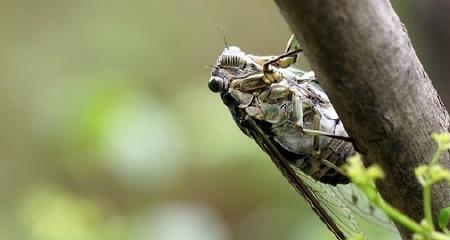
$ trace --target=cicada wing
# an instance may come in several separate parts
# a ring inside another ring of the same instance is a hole
[[[350,211],[346,209],[342,203],[332,203],[323,200],[334,196],[319,196],[324,191],[321,186],[317,188],[311,186],[307,176],[301,173],[298,173],[295,169],[291,167],[289,162],[277,148],[275,143],[271,140],[251,117],[245,115],[244,120],[240,122],[241,126],[246,129],[246,131],[269,156],[283,175],[289,182],[310,205],[313,210],[327,226],[330,231],[334,233],[337,239],[345,239],[356,234],[362,234],[357,223],[353,221]],[[325,192],[328,194],[334,194],[331,192]]]
[[[345,203],[355,216],[371,225],[376,226],[383,229],[391,232],[395,232],[397,231],[392,221],[379,209],[371,205],[364,194],[352,184],[346,185],[339,185],[331,189],[340,200],[340,201]]]
[[[296,172],[310,190],[335,219],[336,224],[347,233],[358,233],[365,237],[365,233],[370,229],[387,230],[392,237],[398,236],[398,233],[392,221],[380,210],[371,206],[364,194],[352,184],[340,184],[336,186],[333,186],[316,181],[309,176],[299,171]]]
[[[361,227],[348,204],[342,199],[340,195],[336,193],[334,189],[335,187],[331,185],[322,183],[315,180],[309,176],[299,170],[294,171],[299,179],[300,178],[309,190],[320,203],[325,210],[330,215],[337,226],[348,236],[353,236],[358,234],[365,237],[365,235],[361,228]]]

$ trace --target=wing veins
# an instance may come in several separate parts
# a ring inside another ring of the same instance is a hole
[[[347,238],[342,229],[335,223],[333,218],[329,214],[323,207],[318,200],[316,195],[312,193],[310,188],[304,183],[302,179],[298,177],[294,170],[289,165],[289,161],[280,153],[272,142],[265,134],[256,123],[253,119],[246,115],[245,120],[251,125],[250,132],[257,143],[270,157],[280,171],[287,179],[291,184],[310,205],[312,209],[320,218],[325,224],[331,232],[333,232],[337,239],[342,240],[348,239]],[[255,131],[251,131],[253,129]]]

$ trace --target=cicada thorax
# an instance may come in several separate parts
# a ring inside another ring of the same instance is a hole
[[[241,57],[237,55],[223,55],[219,61],[220,66],[225,67],[236,67],[245,68],[246,64],[246,60]]]

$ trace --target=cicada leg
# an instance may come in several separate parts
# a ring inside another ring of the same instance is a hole
[[[258,56],[250,55],[253,60],[259,65],[270,64],[276,65],[278,67],[283,68],[287,68],[296,63],[296,61],[298,57],[298,53],[303,51],[302,50],[298,42],[295,38],[293,34],[288,41],[287,46],[285,50],[282,55],[276,56]]]
[[[319,127],[315,127],[314,129],[306,129],[304,128],[303,119],[303,105],[304,103],[300,96],[294,93],[293,94],[294,113],[295,125],[300,128],[303,133],[310,136],[324,136],[328,137],[342,140],[346,141],[351,142],[351,138],[344,136],[340,136],[332,134],[327,133],[320,130],[320,121],[321,115],[319,110],[314,108],[314,114],[315,112],[314,121],[317,121],[317,123]],[[314,127],[314,122],[313,125]]]
[[[333,169],[337,172],[344,176],[348,176],[347,175],[344,170],[338,167],[333,163],[325,159],[320,159],[320,162],[326,166],[332,169]],[[326,173],[321,173],[324,174]]]
[[[288,41],[287,46],[283,54],[279,56],[274,58],[264,64],[275,64],[276,62],[276,66],[283,68],[287,68],[296,63],[298,57],[298,53],[302,52],[302,50],[298,42],[293,34],[292,34],[289,40]]]
[[[308,174],[312,176],[316,176],[319,178],[325,174],[330,168],[334,169],[341,174],[345,176],[345,173],[340,169],[332,162],[321,158],[321,138],[327,135],[322,135],[321,126],[321,117],[322,117],[320,112],[317,108],[313,107],[313,112],[314,112],[312,125],[312,129],[306,129],[302,128],[302,130],[306,135],[310,135],[313,137],[312,150],[311,154],[312,158],[311,165],[310,169],[308,169]],[[320,167],[323,165],[327,166],[328,168]],[[301,117],[297,116],[297,119]],[[319,132],[321,134],[315,134]]]
[[[313,161],[311,161],[311,164],[310,175],[320,173],[320,165],[321,144],[321,140],[320,135],[313,135],[312,153],[312,157]],[[320,113],[315,112],[313,119],[312,128],[317,131],[320,131],[320,125],[321,117]]]
[[[231,83],[231,87],[233,88],[237,88],[243,91],[250,91],[261,88],[266,87],[267,85],[264,80],[263,81],[264,76],[261,72],[260,74],[255,74],[239,79],[234,79]]]
[[[313,138],[313,151],[312,153],[313,157],[319,160],[320,152],[320,135],[314,135]],[[320,131],[320,127],[321,115],[316,113],[314,115],[313,121],[312,128],[317,131]]]
[[[297,49],[290,51],[280,55],[276,57],[271,60],[264,63],[263,66],[264,80],[267,82],[278,82],[280,81],[282,77],[281,73],[274,71],[271,67],[272,64],[277,63],[278,66],[286,68],[295,63],[295,60],[292,63],[292,59],[288,57],[292,57],[296,60],[298,53],[302,52],[302,49]]]
[[[293,34],[289,39],[287,47],[284,53],[278,56],[250,56],[256,63],[263,66],[263,70],[264,76],[263,80],[268,84],[275,83],[273,82],[278,82],[283,78],[280,72],[275,71],[271,68],[271,64],[281,68],[287,68],[294,64],[298,57],[298,53],[303,52],[299,45],[297,40],[295,38]]]
[[[295,49],[301,49],[300,45],[296,38],[294,34],[292,34],[288,41],[287,46],[285,50],[285,52],[288,52]]]
[[[277,64],[279,67],[286,68],[296,63],[298,56],[298,54],[293,54],[295,55],[288,56],[284,58],[279,60]],[[291,52],[292,51],[299,50],[300,53],[302,50],[299,43],[295,37],[293,33],[288,41],[287,46],[285,50],[285,53]]]

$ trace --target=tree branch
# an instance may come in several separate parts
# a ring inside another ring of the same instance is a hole
[[[339,1],[319,0],[276,0],[281,12],[304,49],[306,57],[323,85],[350,136],[355,140],[355,147],[363,156],[366,165],[376,163],[382,167],[386,175],[386,179],[378,184],[379,190],[387,201],[417,221],[423,220],[422,203],[422,190],[414,175],[414,167],[430,161],[436,147],[430,138],[430,133],[450,131],[449,116],[416,55],[404,27],[393,10],[388,0],[343,0]],[[437,185],[433,192],[433,213],[435,217],[440,209],[450,204],[450,188],[446,185]],[[450,156],[447,152],[440,162],[444,166],[450,169]],[[403,237],[408,239],[408,234],[404,229],[400,229]]]

